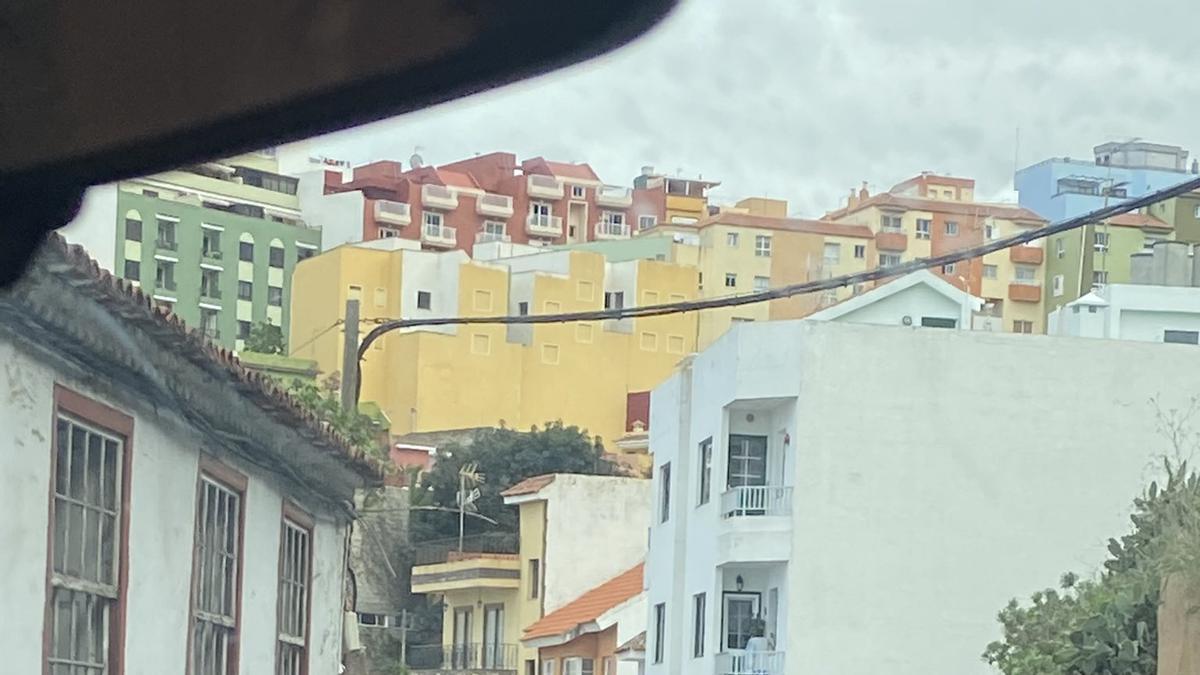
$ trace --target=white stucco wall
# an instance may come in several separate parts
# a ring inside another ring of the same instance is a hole
[[[365,200],[362,192],[357,191],[329,194],[324,194],[324,170],[305,172],[299,176],[297,194],[303,219],[308,225],[321,228],[322,238],[321,245],[324,252],[339,245],[361,241],[363,234]]]
[[[71,243],[83,246],[100,267],[112,272],[115,262],[117,221],[117,183],[91,187],[86,191],[82,204],[75,218],[58,231]]]
[[[913,326],[920,326],[922,317],[932,317],[956,320],[958,327],[969,326],[970,306],[963,303],[957,303],[926,285],[916,285],[842,315],[834,320],[846,322],[883,325],[901,326],[903,317],[910,317]]]
[[[0,362],[7,364],[1,376],[7,397],[0,409],[0,473],[6,476],[6,487],[0,491],[0,507],[11,516],[0,521],[0,538],[6,552],[0,556],[0,594],[5,600],[3,629],[0,633],[0,654],[4,655],[6,673],[40,673],[45,602],[53,392],[55,382],[115,407],[134,418],[131,467],[127,610],[126,673],[133,675],[184,671],[186,659],[199,450],[208,441],[173,419],[166,419],[106,399],[83,383],[61,376],[8,343],[0,342]],[[226,463],[250,477],[245,500],[240,672],[246,675],[275,671],[276,605],[283,493],[276,484],[249,466],[225,458]],[[315,512],[310,673],[336,673],[340,662],[344,527]]]
[[[459,267],[470,259],[463,251],[440,252],[418,251],[404,251],[401,266],[401,318],[422,318],[451,317],[459,315]],[[457,327],[452,325],[402,329],[407,332],[416,330],[453,334],[457,333]],[[430,309],[422,309],[417,307],[418,291],[427,291],[432,294]]]
[[[1070,303],[1051,314],[1056,320],[1050,324],[1053,334],[1076,337],[1105,338],[1150,342],[1163,342],[1164,330],[1200,331],[1200,288],[1125,284],[1113,284],[1100,289],[1094,293],[1108,303],[1097,307],[1096,313],[1089,312],[1089,300],[1083,299]]]
[[[587,591],[633,567],[645,557],[650,501],[650,481],[643,479],[562,474],[541,492],[547,502],[546,531],[544,612],[548,613],[575,599]]]
[[[669,605],[665,664],[648,664],[648,673],[711,673],[720,627],[719,596],[709,596],[706,657],[691,659],[692,594],[729,590],[716,557],[731,556],[725,570],[744,569],[747,589],[759,583],[756,574],[787,570],[781,590],[778,649],[788,652],[786,673],[967,675],[993,672],[978,656],[1001,632],[994,615],[1009,601],[1055,585],[1064,571],[1093,575],[1105,559],[1107,538],[1127,533],[1130,504],[1156,474],[1156,459],[1170,449],[1156,431],[1153,396],[1163,409],[1183,409],[1200,386],[1200,360],[1179,358],[1191,347],[1036,336],[924,330],[799,321],[741,325],[695,359],[693,371],[675,376],[652,393],[650,439],[656,467],[672,462],[673,516],[665,526],[653,518],[647,568],[647,613],[660,601]],[[714,506],[725,486],[725,437],[734,415],[758,409],[789,433],[787,483],[793,487],[789,551],[782,560],[737,564],[775,548],[751,536],[728,538]],[[698,443],[714,435],[712,502],[696,507]],[[653,624],[649,619],[648,655],[653,655]]]

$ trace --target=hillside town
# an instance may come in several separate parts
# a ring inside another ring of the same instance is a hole
[[[433,165],[419,156],[353,165],[303,144],[263,149],[91,189],[75,220],[50,238],[22,282],[0,294],[0,341],[7,393],[0,410],[13,450],[0,456],[8,483],[0,502],[24,515],[0,525],[7,556],[0,579],[14,620],[0,635],[0,650],[15,673],[92,674],[149,672],[395,675],[647,675],[1200,673],[1200,583],[1195,576],[1200,490],[1191,467],[1200,429],[1200,187],[1155,196],[1200,178],[1200,164],[1181,146],[1099,139],[1087,158],[1050,157],[1015,170],[1014,201],[987,201],[1004,187],[915,167],[906,175],[869,175],[820,212],[800,213],[784,199],[721,193],[719,178],[642,167],[635,177],[599,176],[590,164],[494,151]],[[1029,642],[1051,620],[1066,638]],[[1019,659],[1046,659],[1058,669],[1019,670]]]

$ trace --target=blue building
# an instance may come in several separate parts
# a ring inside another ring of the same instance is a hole
[[[1188,151],[1176,146],[1133,141],[1124,143],[1113,142],[1095,146],[1092,161],[1064,158],[1047,159],[1017,171],[1013,180],[1020,206],[1030,209],[1052,222],[1089,212],[1109,204],[1136,197],[1180,183],[1189,178]],[[1193,160],[1190,172],[1197,173],[1197,162]]]

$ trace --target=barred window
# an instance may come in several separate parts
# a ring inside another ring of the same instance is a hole
[[[310,552],[311,528],[285,515],[282,532],[278,607],[278,650],[277,669],[278,675],[302,675],[307,672],[307,647],[310,575]]]
[[[193,631],[191,649],[192,675],[230,675],[238,671],[233,649],[239,630],[237,609],[241,539],[241,494],[234,488],[207,474],[202,474],[198,496],[193,585]]]

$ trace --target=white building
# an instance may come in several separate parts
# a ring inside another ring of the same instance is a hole
[[[652,392],[650,442],[654,462],[655,502],[646,567],[648,609],[646,655],[648,675],[825,675],[982,675],[993,671],[979,657],[988,643],[1002,636],[995,614],[1011,599],[1054,585],[1064,571],[1093,574],[1106,556],[1106,539],[1127,532],[1129,506],[1153,475],[1156,458],[1169,450],[1157,434],[1154,396],[1162,409],[1184,409],[1200,384],[1200,364],[1185,347],[790,320],[739,325]],[[743,651],[760,620],[764,638],[751,658]]]
[[[1200,344],[1200,269],[1186,242],[1164,241],[1155,244],[1152,250],[1131,255],[1131,283],[1099,286],[1091,292],[1051,313],[1048,318],[1048,333],[1052,335],[1191,344]]]
[[[881,325],[957,328],[971,327],[974,316],[983,308],[983,300],[965,292],[929,270],[920,270],[878,285],[872,289],[815,312],[805,318],[821,321],[835,321]]]
[[[329,435],[274,388],[149,302],[144,295],[96,268],[93,260],[55,235],[20,283],[0,295],[0,346],[5,396],[0,406],[0,472],[5,478],[0,507],[7,516],[0,524],[0,589],[6,620],[0,638],[5,673],[98,674],[187,672],[197,675],[337,673],[342,662],[346,577],[345,550],[354,489],[380,477],[373,464]]]

